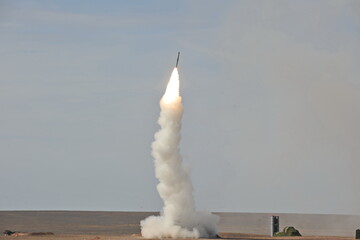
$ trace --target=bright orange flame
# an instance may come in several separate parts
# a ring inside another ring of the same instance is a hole
[[[179,96],[179,76],[177,68],[175,67],[173,71],[170,79],[166,89],[165,93],[162,98],[163,101],[167,104],[168,104],[175,101]]]

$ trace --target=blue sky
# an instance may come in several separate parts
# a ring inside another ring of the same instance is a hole
[[[159,210],[162,205],[155,188],[156,184],[150,151],[150,145],[158,128],[159,101],[175,63],[177,51],[181,51],[180,65],[181,91],[185,108],[181,148],[185,164],[191,167],[195,198],[199,209],[214,211],[325,213],[360,214],[360,178],[358,173],[360,152],[360,69],[360,5],[358,1],[93,1],[16,1],[0,1],[0,66],[1,101],[0,140],[1,187],[0,209],[132,210],[136,211]]]

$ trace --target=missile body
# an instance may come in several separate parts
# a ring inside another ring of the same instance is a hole
[[[178,52],[178,54],[176,64],[176,69],[178,66],[179,59],[180,53],[181,52]]]

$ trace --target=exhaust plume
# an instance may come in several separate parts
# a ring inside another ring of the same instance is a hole
[[[189,173],[182,164],[182,159],[179,148],[181,123],[183,108],[179,91],[179,75],[176,66],[173,71],[165,92],[160,102],[161,112],[158,122],[161,128],[155,135],[155,139],[152,145],[152,156],[154,157],[155,173],[156,177],[159,181],[157,188],[158,192],[164,203],[160,216],[151,216],[141,221],[141,233],[144,238],[184,238],[215,237],[217,232],[216,225],[219,217],[207,212],[197,212],[195,208],[195,204],[193,196],[193,189]]]

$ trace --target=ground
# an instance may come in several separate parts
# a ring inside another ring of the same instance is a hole
[[[156,212],[97,212],[75,211],[0,211],[0,232],[7,230],[19,232],[51,232],[55,235],[35,236],[0,236],[0,240],[121,240],[130,239],[134,240],[143,239],[140,234],[140,221],[150,215],[156,215]],[[281,228],[288,225],[293,225],[300,231],[303,237],[270,237],[270,219],[273,214],[265,213],[214,213],[220,216],[220,221],[218,225],[219,230],[219,234],[222,239],[277,239],[287,240],[294,239],[321,240],[321,239],[336,240],[347,240],[354,239],[356,229],[359,228],[360,216],[340,215],[298,214],[275,214],[280,216],[280,222]]]
[[[124,240],[128,239],[131,240],[135,240],[144,239],[138,234],[133,234],[129,235],[121,235],[117,236],[101,235],[63,235],[41,236],[20,236],[16,237],[8,236],[4,236],[0,237],[0,240]],[[321,236],[314,236],[292,237],[272,237],[261,235],[252,234],[234,233],[220,233],[221,238],[229,240],[232,239],[243,239],[274,240],[297,240],[301,239],[308,240],[325,240],[323,239],[332,240],[351,240],[355,238],[347,237]]]

